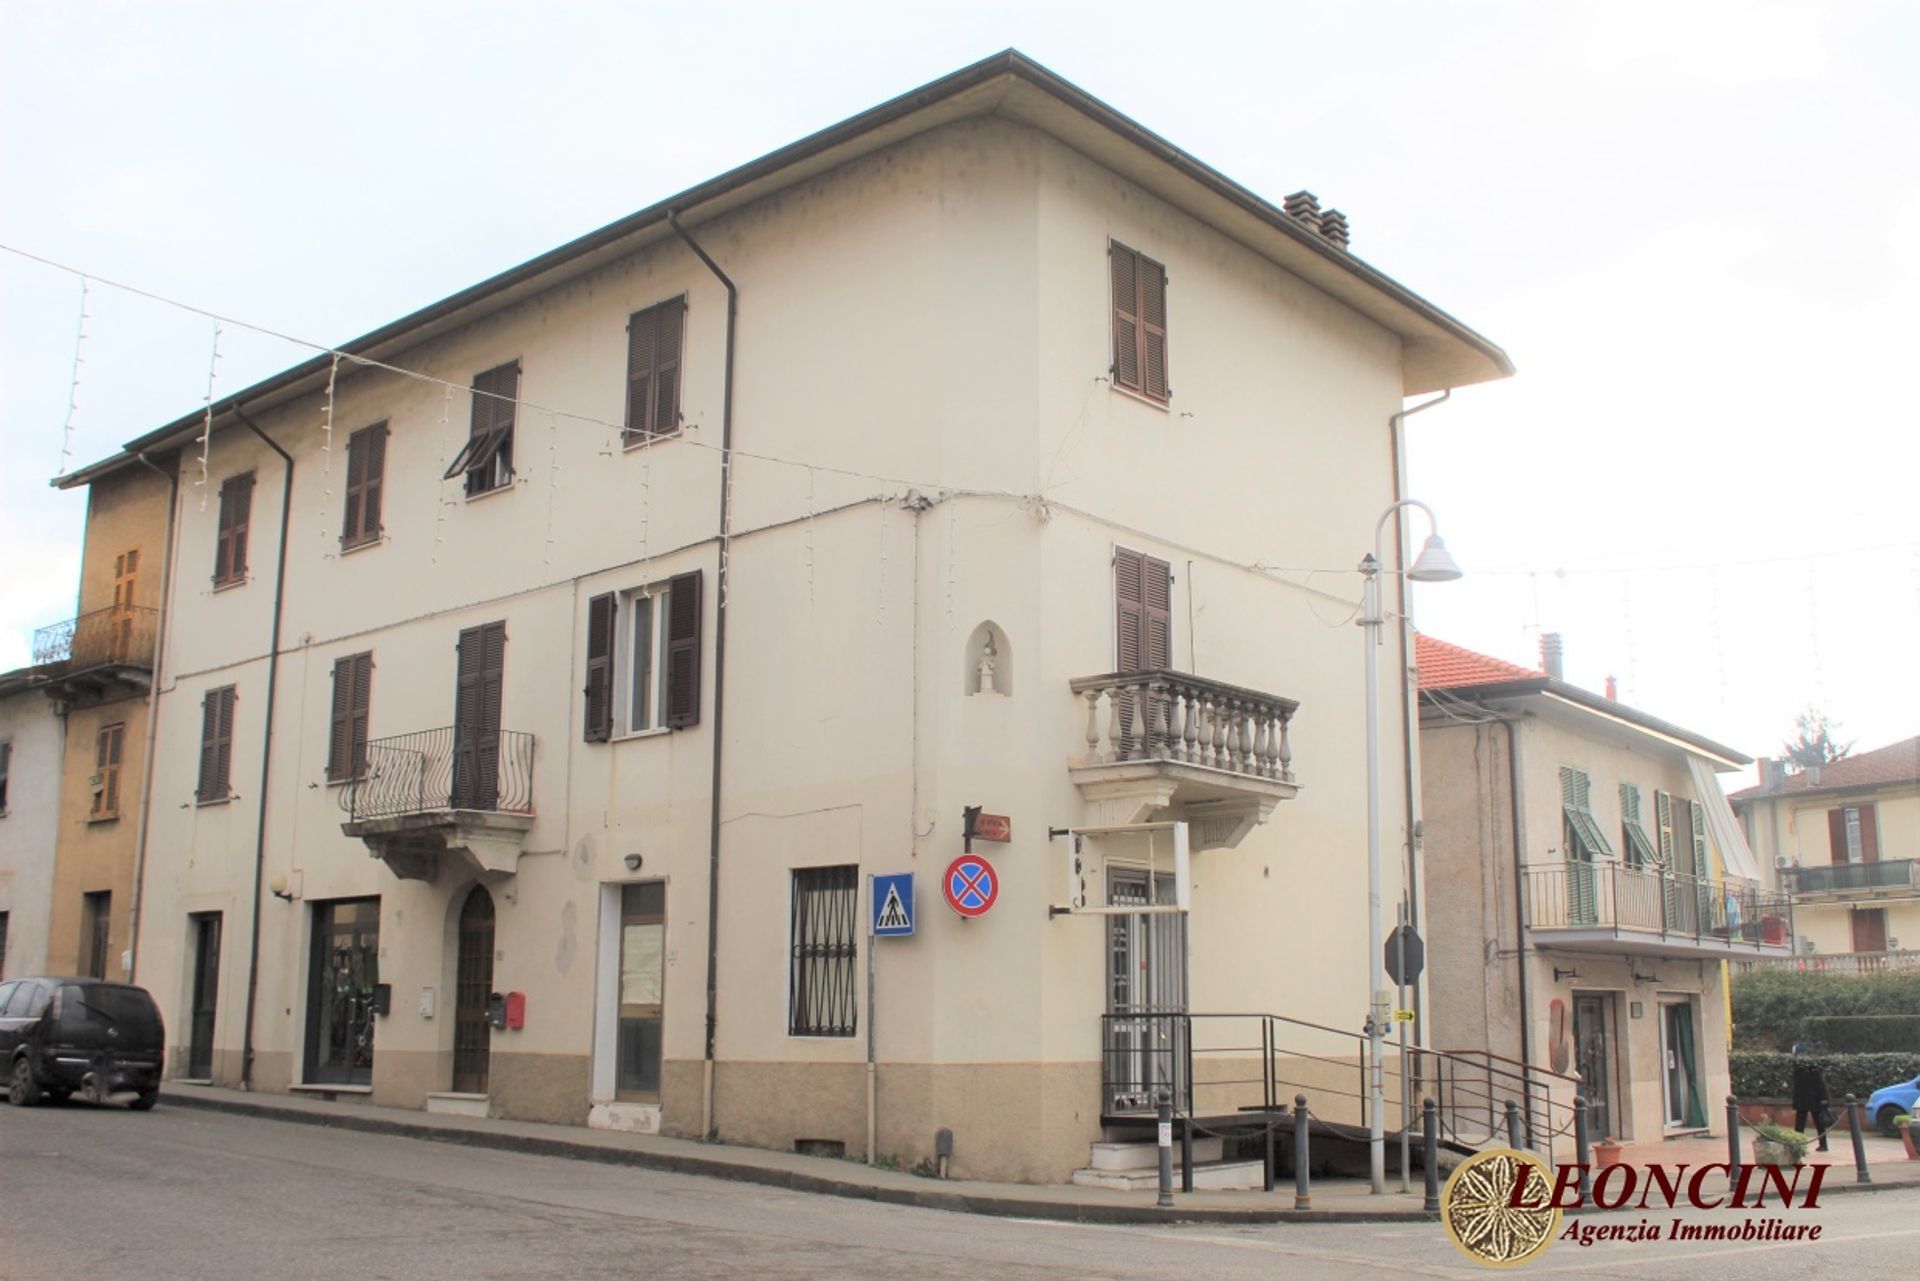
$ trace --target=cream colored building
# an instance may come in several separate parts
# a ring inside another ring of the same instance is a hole
[[[39,688],[38,669],[30,667],[0,674],[0,977],[45,972],[47,949],[47,925],[52,899],[55,837],[58,830],[59,780],[62,755],[62,723]]]
[[[1790,956],[1794,915],[1785,897],[1760,885],[1714,774],[1749,764],[1750,758],[1658,718],[1566,683],[1555,670],[1532,670],[1422,636],[1419,644],[1424,868],[1429,887],[1431,1042],[1438,1049],[1483,1049],[1579,1082],[1549,1082],[1557,1097],[1579,1089],[1594,1105],[1595,1133],[1639,1142],[1724,1126],[1723,1102],[1729,1090],[1725,963]]]
[[[1368,1008],[1362,661],[1358,629],[1327,626],[1358,598],[1358,575],[1265,572],[1265,565],[1352,567],[1401,486],[1397,416],[1407,396],[1504,376],[1501,351],[1349,253],[1345,220],[1301,197],[1278,210],[1015,53],[987,60],[531,261],[282,375],[217,403],[203,468],[196,414],[127,447],[179,456],[182,478],[138,969],[182,1039],[183,1009],[212,1009],[210,1080],[497,1115],[927,1160],[948,1128],[954,1174],[1045,1181],[1066,1177],[1129,1099],[1102,1016],[1111,1009],[1263,1010],[1355,1028]],[[1167,891],[1168,833],[1086,836],[1074,881],[1052,828],[1186,819],[1194,842],[1189,926],[1054,912],[1083,890],[1096,902]],[[997,872],[991,910],[965,920],[941,900],[968,806],[1010,819],[1010,840],[975,844]],[[868,939],[867,876],[912,872],[918,903],[913,937]],[[1386,778],[1407,777],[1407,654],[1383,662]],[[1401,898],[1410,818],[1404,789],[1387,788],[1387,898]],[[217,982],[197,954],[207,921],[220,923]]]
[[[1800,955],[1792,963],[1803,968],[1854,972],[1920,965],[1920,736],[1818,767],[1791,772],[1778,760],[1761,759],[1759,783],[1730,797],[1770,884],[1793,895]]]

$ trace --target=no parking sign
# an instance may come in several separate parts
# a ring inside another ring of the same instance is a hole
[[[946,902],[961,917],[970,919],[985,915],[994,906],[999,888],[996,870],[983,856],[969,853],[956,858],[948,867],[942,879],[942,892]]]

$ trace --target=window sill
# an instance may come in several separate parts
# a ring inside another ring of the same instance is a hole
[[[672,728],[664,726],[644,730],[634,731],[612,736],[608,741],[615,743],[654,738],[665,736],[672,733]]]
[[[624,428],[622,450],[629,453],[643,450],[652,446],[680,439],[686,432],[686,427],[682,425],[671,432],[644,434],[637,436],[630,436]]]
[[[230,793],[219,797],[205,798],[196,797],[194,803],[196,808],[217,806],[230,804],[236,797]]]
[[[379,546],[388,540],[382,531],[382,533],[350,543],[343,542],[339,553],[344,556],[369,548]]]
[[[249,576],[243,575],[239,577],[213,581],[212,590],[215,594],[246,585],[250,580]]]
[[[350,783],[365,782],[365,775],[355,776],[329,777],[324,780],[324,786],[328,788],[339,787]]]
[[[485,490],[465,494],[465,500],[469,503],[480,501],[504,493],[512,491],[515,487],[516,478],[510,476],[505,482]]]
[[[118,812],[94,815],[90,814],[87,821],[90,825],[107,823],[116,821],[121,817]]]
[[[1107,377],[1112,392],[1166,413],[1171,413],[1171,392],[1166,399],[1159,399],[1140,391],[1119,385],[1109,373]]]

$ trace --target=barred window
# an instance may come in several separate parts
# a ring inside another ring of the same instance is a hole
[[[854,1037],[857,1021],[856,976],[858,913],[858,869],[854,865],[796,869],[792,875],[792,913],[789,1011],[789,1035]]]

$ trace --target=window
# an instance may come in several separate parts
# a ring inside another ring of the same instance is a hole
[[[660,1086],[665,920],[663,882],[652,882],[620,886],[621,902],[618,1015],[616,1042],[616,1090],[618,1097],[657,1100]]]
[[[1171,625],[1170,606],[1172,577],[1170,563],[1116,546],[1113,555],[1117,620],[1115,671],[1127,673],[1158,670],[1170,666]]]
[[[113,662],[125,662],[131,659],[133,652],[134,610],[140,554],[139,549],[131,549],[116,557],[114,570],[113,603],[109,616],[108,659]]]
[[[1164,403],[1170,397],[1167,369],[1166,300],[1166,276],[1164,266],[1113,240],[1109,245],[1111,287],[1113,357],[1110,371],[1115,385]]]
[[[517,360],[477,375],[473,380],[470,437],[443,474],[443,480],[465,473],[467,495],[472,496],[505,487],[513,478],[512,448],[520,369]]]
[[[0,817],[7,813],[12,744],[10,740],[0,740]]]
[[[628,400],[624,441],[630,445],[678,431],[679,423],[680,370],[686,301],[682,295],[633,314],[629,322]]]
[[[340,542],[345,550],[378,541],[381,535],[381,512],[388,425],[383,422],[356,431],[349,437],[345,505]]]
[[[1562,767],[1560,772],[1563,797],[1563,819],[1564,851],[1568,859],[1578,859],[1589,862],[1612,856],[1612,851],[1591,809],[1590,780],[1586,772],[1570,767]]]
[[[594,596],[588,605],[584,737],[589,742],[606,741],[616,735],[691,726],[699,722],[703,573],[697,570],[645,588]]]
[[[1849,912],[1852,950],[1857,953],[1876,953],[1888,950],[1889,944],[1885,908],[1854,908]]]
[[[91,820],[117,819],[125,725],[121,723],[103,727],[98,733],[96,748],[96,770],[92,782]]]
[[[210,690],[203,698],[203,722],[198,781],[196,796],[200,803],[220,802],[229,799],[234,710],[237,690],[233,685]]]
[[[1839,807],[1828,811],[1831,862],[1835,864],[1877,861],[1879,856],[1877,833],[1877,815],[1874,805]]]
[[[334,663],[327,771],[327,779],[335,781],[363,777],[367,748],[371,674],[373,668],[371,651],[340,658]]]
[[[858,922],[857,866],[844,865],[793,870],[792,877],[792,902],[789,1035],[850,1037],[856,1034],[856,945]]]
[[[82,954],[85,959],[85,975],[94,978],[105,978],[110,945],[110,927],[111,893],[106,891],[86,893],[83,897],[82,936]]]
[[[1628,866],[1640,869],[1650,864],[1658,864],[1660,860],[1642,826],[1641,797],[1638,787],[1631,784],[1620,784],[1623,848]]]
[[[212,583],[217,587],[242,583],[247,575],[247,557],[251,499],[255,476],[249,472],[228,478],[221,486],[216,542],[216,557]]]

